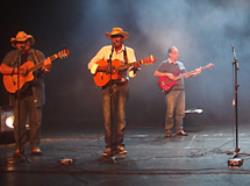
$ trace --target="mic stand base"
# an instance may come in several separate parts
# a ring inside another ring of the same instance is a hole
[[[233,154],[233,157],[228,160],[228,167],[232,168],[235,167],[241,167],[243,164],[243,159],[239,158],[239,154],[240,150],[239,148],[236,148]]]
[[[229,168],[240,167],[243,165],[243,159],[235,157],[231,158],[228,160],[228,166]]]

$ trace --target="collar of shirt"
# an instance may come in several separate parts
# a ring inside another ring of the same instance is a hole
[[[176,64],[176,60],[175,62],[173,61],[169,58],[166,60],[171,64]]]
[[[125,48],[124,44],[123,44],[121,49],[118,51],[117,52],[115,51],[116,54],[118,54],[122,53],[125,49]]]

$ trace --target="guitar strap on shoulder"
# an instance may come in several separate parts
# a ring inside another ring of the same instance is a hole
[[[41,106],[41,97],[39,100],[39,92],[37,86],[33,86],[31,87],[32,91],[33,101],[36,106],[36,107]],[[34,60],[34,62],[35,64],[39,64],[40,62],[38,55],[37,50],[33,49],[32,52],[32,57]],[[34,73],[34,81],[38,80],[37,79],[37,77]]]
[[[186,70],[184,64],[182,62],[178,61],[177,60],[177,64],[181,72],[184,72]]]
[[[127,50],[125,46],[124,47],[123,55],[124,59],[124,63],[127,64],[128,64]]]
[[[127,49],[124,45],[123,58],[124,56],[124,65],[127,65],[128,63]],[[124,75],[125,79],[129,80],[129,68],[126,72],[126,74],[124,71]]]

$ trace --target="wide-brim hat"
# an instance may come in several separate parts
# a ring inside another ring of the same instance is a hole
[[[127,39],[129,34],[127,34],[129,33],[125,31],[120,27],[113,27],[111,32],[106,32],[105,34],[110,40],[112,37],[113,36],[121,35],[124,39]]]
[[[19,31],[16,35],[16,36],[11,38],[10,41],[12,46],[15,47],[16,47],[16,43],[21,42],[25,42],[29,40],[32,46],[35,42],[35,40],[33,36],[28,34],[23,31]]]

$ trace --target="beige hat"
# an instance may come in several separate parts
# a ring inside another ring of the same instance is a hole
[[[32,41],[31,42],[31,44],[32,46],[35,42],[35,40],[33,36],[31,35],[29,35],[23,31],[19,31],[16,36],[17,37],[12,37],[10,40],[12,46],[15,47],[16,47],[16,43],[19,42],[24,42],[28,40]]]
[[[123,36],[124,39],[127,39],[128,37],[128,32],[124,31],[121,27],[113,27],[111,32],[106,32],[105,34],[110,40],[112,36],[119,35]]]

